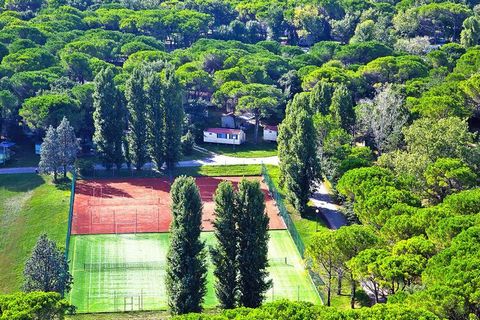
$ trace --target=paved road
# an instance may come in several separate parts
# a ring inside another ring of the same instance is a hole
[[[35,172],[37,168],[35,167],[18,167],[16,168],[0,168],[0,174],[9,174],[26,173],[35,173]]]
[[[324,183],[318,185],[315,193],[310,199],[314,204],[314,205],[320,209],[320,213],[324,218],[327,223],[329,228],[335,230],[347,224],[347,220],[339,208],[334,202],[329,192]]]

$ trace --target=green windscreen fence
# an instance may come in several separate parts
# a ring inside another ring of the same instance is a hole
[[[305,250],[305,246],[285,206],[283,199],[281,195],[278,191],[274,183],[269,174],[266,166],[262,163],[262,175],[264,180],[268,187],[272,197],[275,201],[280,214],[282,217],[293,240],[299,252],[303,259]]]
[[[76,177],[77,177],[75,170],[73,170],[73,171],[71,186],[70,202],[69,211],[68,222],[66,240],[65,255],[68,260],[70,243],[72,224],[75,194]]]

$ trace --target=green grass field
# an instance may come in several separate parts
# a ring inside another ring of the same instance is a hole
[[[168,308],[164,284],[165,270],[165,261],[168,245],[168,233],[159,234],[93,235],[72,237],[70,251],[71,270],[74,278],[74,286],[69,298],[72,304],[76,305],[79,312],[107,312],[141,310],[159,310]],[[267,293],[266,300],[270,301],[279,299],[302,300],[320,304],[320,300],[307,273],[303,268],[302,261],[287,231],[270,231],[271,239],[269,245],[270,273],[274,284],[272,289]],[[204,308],[214,308],[217,303],[213,287],[213,268],[209,267],[207,291],[204,304]],[[202,237],[208,245],[214,242],[213,232],[203,232]]]
[[[28,258],[40,234],[47,233],[50,238],[55,240],[60,246],[64,245],[67,227],[69,200],[69,190],[61,190],[51,183],[50,177],[28,174],[9,174],[0,176],[0,293],[9,293],[19,290],[23,281],[22,274],[25,262]]]

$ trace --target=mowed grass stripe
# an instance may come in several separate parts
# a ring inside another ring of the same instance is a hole
[[[39,236],[43,233],[47,233],[49,237],[57,242],[59,246],[64,246],[67,227],[70,190],[61,190],[52,184],[50,177],[33,174],[7,174],[0,177],[0,293],[11,293],[20,289],[23,281],[22,275],[25,262],[28,258]]]
[[[71,262],[71,267],[74,271],[75,276],[73,289],[69,297],[71,302],[78,307],[78,312],[107,312],[142,309],[147,310],[161,310],[167,308],[167,299],[164,281],[165,275],[165,261],[169,240],[169,233],[151,234],[95,235],[74,236],[72,247],[76,244],[74,258]],[[269,269],[274,282],[274,287],[267,295],[267,301],[275,300],[284,298],[293,300],[297,299],[319,303],[320,301],[306,271],[302,268],[302,261],[287,230],[270,232],[271,239],[269,243],[269,258],[276,260]],[[207,279],[207,293],[204,304],[204,308],[214,308],[217,304],[214,289],[213,269],[210,264]],[[203,232],[201,236],[208,246],[214,243],[214,234],[210,232]],[[123,263],[134,263],[134,267],[128,270],[122,269],[122,265],[113,265],[107,267],[106,263],[116,264]],[[155,262],[149,268],[141,269],[139,263]],[[85,270],[86,263],[98,264],[98,269],[93,265],[94,270]],[[287,257],[287,265],[277,262]]]

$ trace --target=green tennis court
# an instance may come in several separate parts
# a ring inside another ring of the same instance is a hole
[[[74,278],[74,284],[69,297],[71,303],[77,307],[77,312],[105,312],[143,310],[158,310],[167,309],[167,299],[164,282],[165,274],[166,256],[169,240],[169,233],[145,233],[141,234],[99,235],[82,235],[72,236],[70,247],[70,269]],[[287,230],[270,231],[269,255],[270,263],[269,271],[274,283],[266,298],[268,301],[281,299],[300,300],[321,303],[312,283],[302,264],[302,260]],[[205,298],[204,308],[216,307],[217,303],[213,287],[213,273],[210,265],[208,277],[208,292]],[[213,243],[214,237],[213,232],[203,232],[202,237],[208,245]]]

